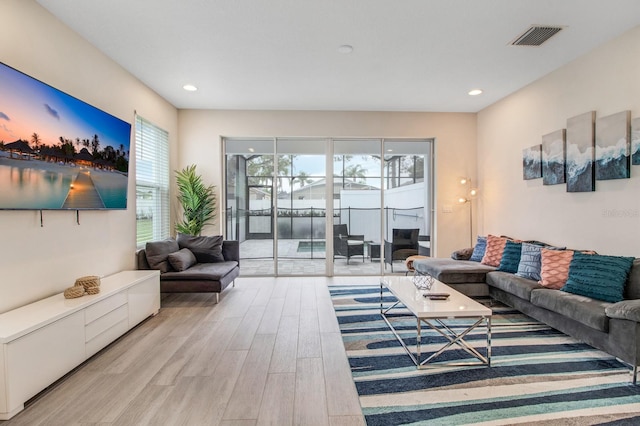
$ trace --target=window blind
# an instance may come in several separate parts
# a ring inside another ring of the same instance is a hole
[[[160,240],[169,237],[169,147],[168,132],[156,126],[143,118],[136,116],[136,211],[137,245],[141,248],[146,242]]]

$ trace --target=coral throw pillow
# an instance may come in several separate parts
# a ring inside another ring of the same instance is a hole
[[[541,280],[538,282],[545,287],[555,289],[561,289],[566,283],[568,278],[570,265],[575,251],[569,250],[552,250],[544,248],[541,251]]]
[[[485,264],[490,266],[499,267],[507,241],[507,238],[489,235],[487,237],[487,244],[484,256],[483,257],[481,263]]]

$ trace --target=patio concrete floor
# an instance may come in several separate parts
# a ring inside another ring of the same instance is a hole
[[[309,240],[280,239],[278,243],[278,275],[313,275],[326,276],[326,265],[325,250],[317,245],[313,252],[309,251]],[[275,276],[275,270],[273,257],[273,240],[247,240],[240,243],[240,250],[241,276]],[[334,261],[334,276],[349,275],[354,276],[392,274],[389,264],[385,265],[378,259],[370,259],[367,244],[364,258],[360,256],[350,257],[348,265],[345,257],[337,257]],[[404,274],[407,270],[403,261],[395,261],[393,265],[393,274]],[[317,242],[324,242],[324,240],[313,240]],[[301,240],[304,247],[301,247]]]

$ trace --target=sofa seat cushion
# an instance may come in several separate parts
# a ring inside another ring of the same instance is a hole
[[[510,273],[496,271],[488,273],[486,279],[488,285],[498,288],[504,291],[526,300],[530,302],[532,290],[544,288],[536,281],[529,279],[520,277]]]
[[[161,275],[161,280],[182,281],[188,281],[192,280],[197,281],[208,280],[217,281],[228,274],[233,270],[238,267],[238,263],[235,261],[223,261],[225,262],[209,263],[199,263],[181,272],[167,272]]]
[[[443,258],[429,258],[414,261],[414,267],[416,272],[430,274],[441,282],[449,284],[468,283],[483,283],[487,273],[495,270],[497,268],[472,261],[461,261]]]
[[[531,303],[535,305],[557,313],[574,320],[599,331],[608,332],[608,328],[609,324],[605,309],[613,304],[611,303],[552,289],[541,288],[543,289],[535,289],[531,291]]]

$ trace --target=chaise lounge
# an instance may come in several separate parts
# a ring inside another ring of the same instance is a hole
[[[179,233],[177,239],[172,238],[161,241],[147,243],[145,248],[138,251],[136,255],[137,263],[137,269],[155,269],[160,270],[160,291],[164,293],[178,293],[211,292],[216,293],[216,302],[219,302],[220,293],[231,284],[233,285],[235,278],[239,276],[239,241],[223,240],[221,236],[208,237],[204,236],[190,236]]]

